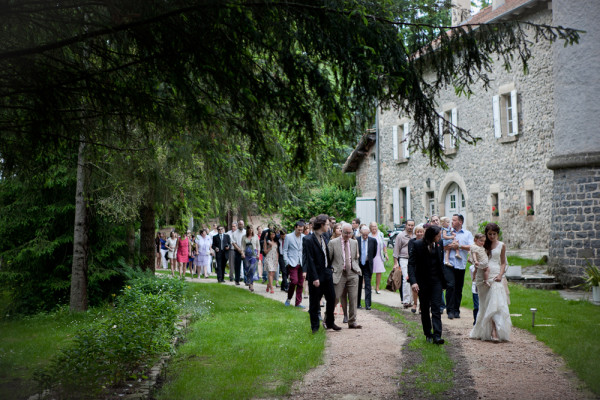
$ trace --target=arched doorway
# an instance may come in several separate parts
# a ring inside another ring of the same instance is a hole
[[[461,189],[458,184],[452,183],[448,188],[446,192],[445,201],[445,212],[446,216],[450,217],[455,214],[462,214],[465,219],[465,226],[466,224],[466,203],[464,195]]]

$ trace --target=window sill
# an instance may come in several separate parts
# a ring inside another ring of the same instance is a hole
[[[410,158],[401,158],[397,160],[396,159],[396,164],[403,164],[408,163],[409,159]]]
[[[526,221],[534,221],[535,219],[535,215],[530,215],[526,216]]]
[[[509,143],[516,142],[518,139],[518,135],[514,135],[512,136],[502,136],[502,137],[497,139],[498,142],[503,144],[505,143]]]
[[[457,149],[455,148],[451,148],[449,149],[445,149],[444,151],[444,155],[448,156],[452,156],[457,154]]]

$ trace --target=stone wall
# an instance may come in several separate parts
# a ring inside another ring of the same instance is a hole
[[[455,153],[447,156],[448,170],[429,166],[429,159],[417,152],[413,152],[408,160],[393,160],[393,127],[410,121],[409,117],[399,116],[392,110],[382,110],[380,114],[382,215],[384,224],[391,226],[393,222],[393,188],[410,187],[412,216],[419,224],[429,214],[426,210],[426,191],[434,192],[437,213],[444,215],[446,192],[452,183],[457,183],[465,196],[467,228],[475,232],[479,223],[486,220],[496,220],[503,229],[504,241],[512,247],[544,248],[548,246],[551,218],[553,173],[545,167],[552,154],[553,144],[553,88],[552,49],[550,43],[537,43],[532,46],[533,57],[529,64],[529,75],[524,75],[520,63],[514,63],[512,71],[506,71],[498,64],[491,75],[491,89],[479,89],[469,98],[456,96],[452,87],[441,93],[437,103],[440,109],[457,108],[459,125],[482,139],[475,147],[460,143]],[[515,88],[518,93],[519,134],[515,137],[498,139],[494,136],[492,99],[494,94]],[[364,196],[376,193],[376,164],[370,155],[364,158],[357,171],[358,192]],[[552,12],[544,4],[519,17],[535,23],[551,24]],[[526,191],[533,193],[535,215],[528,216],[526,210]],[[492,217],[492,193],[498,193],[500,216]]]
[[[600,258],[600,168],[581,168],[577,169],[554,170],[554,184],[552,230],[550,248],[550,259],[552,263],[552,270],[563,284],[570,286],[582,281],[576,277],[582,275],[582,269],[586,266],[588,261],[593,263]]]

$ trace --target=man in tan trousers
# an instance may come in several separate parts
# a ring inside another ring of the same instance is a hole
[[[353,240],[353,233],[352,226],[345,222],[342,226],[342,236],[331,240],[328,244],[328,248],[330,263],[333,269],[333,281],[335,289],[336,299],[336,303],[341,300],[343,308],[347,302],[349,313],[348,325],[350,329],[361,329],[363,326],[356,324],[356,311],[358,291],[358,278],[361,273],[361,270],[358,264],[358,245],[356,240]]]

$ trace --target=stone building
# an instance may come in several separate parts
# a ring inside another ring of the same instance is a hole
[[[512,19],[540,24],[569,26],[587,31],[578,45],[563,48],[563,43],[538,42],[531,45],[532,55],[527,76],[517,61],[508,72],[499,63],[490,74],[491,89],[477,91],[470,97],[458,97],[451,86],[437,97],[438,111],[448,120],[482,139],[474,146],[457,143],[450,134],[442,135],[448,170],[430,167],[428,158],[409,150],[411,116],[399,115],[392,110],[379,109],[379,168],[381,223],[390,226],[407,218],[421,222],[434,213],[442,215],[464,214],[468,230],[477,231],[479,222],[496,221],[502,226],[505,243],[512,248],[548,249],[555,271],[569,285],[588,259],[598,265],[600,258],[600,118],[597,99],[600,92],[600,32],[597,27],[600,16],[600,2],[592,0],[571,1],[565,0],[494,0],[492,5],[458,23],[486,23]],[[355,172],[359,196],[377,198],[377,147],[373,133],[367,133],[345,163],[344,171]],[[470,1],[457,0],[457,7],[469,8]],[[454,13],[452,18],[460,18],[461,13]]]

